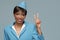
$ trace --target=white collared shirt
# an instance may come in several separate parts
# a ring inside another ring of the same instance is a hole
[[[18,38],[19,38],[21,31],[24,29],[25,25],[26,24],[23,24],[21,29],[19,35],[18,35],[16,30],[13,24],[12,28],[16,33]]]

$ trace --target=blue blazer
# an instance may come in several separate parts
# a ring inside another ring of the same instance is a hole
[[[25,27],[20,34],[20,37],[18,38],[15,32],[12,28],[12,27],[14,23],[10,25],[9,24],[6,28],[5,26],[4,33],[4,40],[44,40],[44,39],[43,35],[39,35],[36,29],[35,25],[30,23],[24,22],[26,26]]]

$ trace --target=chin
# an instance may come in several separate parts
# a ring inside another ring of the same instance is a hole
[[[16,23],[22,24],[24,22],[18,22]]]

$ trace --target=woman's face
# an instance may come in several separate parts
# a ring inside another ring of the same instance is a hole
[[[26,16],[24,12],[20,10],[21,11],[19,11],[14,14],[15,20],[16,22],[22,24],[23,23]]]

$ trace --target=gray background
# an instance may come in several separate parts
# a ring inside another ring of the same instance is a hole
[[[38,12],[39,13],[39,17],[42,22],[41,27],[45,40],[60,40],[60,0],[27,0],[26,1],[27,3],[27,5],[28,9],[27,7],[28,13],[28,14],[26,18],[26,20],[30,22],[34,22],[34,16],[32,16]],[[13,8],[20,3],[20,2],[25,1],[25,0],[0,0],[0,40],[3,40],[3,33],[4,27],[12,23],[13,22],[14,22],[13,12]]]

